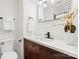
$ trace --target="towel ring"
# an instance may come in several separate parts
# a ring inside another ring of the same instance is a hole
[[[15,17],[13,20],[15,21]]]
[[[33,22],[33,19],[32,17],[28,17],[28,19],[26,20],[28,20],[32,19]]]

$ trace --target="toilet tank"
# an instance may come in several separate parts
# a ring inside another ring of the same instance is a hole
[[[4,52],[12,51],[14,46],[14,39],[10,40],[2,41],[1,46],[1,53],[6,53]]]

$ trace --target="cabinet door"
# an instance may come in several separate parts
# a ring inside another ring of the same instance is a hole
[[[77,59],[70,56],[64,54],[58,53],[60,54],[54,54],[52,55],[52,59],[54,58],[55,59]]]
[[[25,40],[24,45],[24,59],[36,59],[36,50],[35,45],[31,42],[27,40]]]
[[[31,46],[29,46],[27,50],[27,59],[36,59],[36,48]]]
[[[75,58],[74,58],[65,54],[59,52],[55,50],[47,48],[48,47],[41,46],[40,50],[39,48],[37,54],[37,59],[77,59]]]
[[[51,57],[50,52],[46,49],[48,48],[42,47],[38,50],[37,55],[37,59],[51,59]]]
[[[74,58],[65,54],[52,49],[48,49],[50,53],[51,59],[77,59],[75,58]]]

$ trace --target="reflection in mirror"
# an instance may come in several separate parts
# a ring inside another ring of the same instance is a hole
[[[38,22],[44,22],[56,20],[56,16],[64,14],[63,15],[65,14],[70,10],[71,6],[71,0],[39,0],[39,3],[37,8],[37,12]]]

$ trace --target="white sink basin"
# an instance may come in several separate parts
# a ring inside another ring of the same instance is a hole
[[[33,37],[33,39],[44,41],[49,42],[50,40],[50,43],[57,42],[55,43],[61,42],[65,44],[70,46],[74,46],[77,47],[79,45],[75,44],[70,44],[66,42],[63,40],[52,39],[41,37]]]

